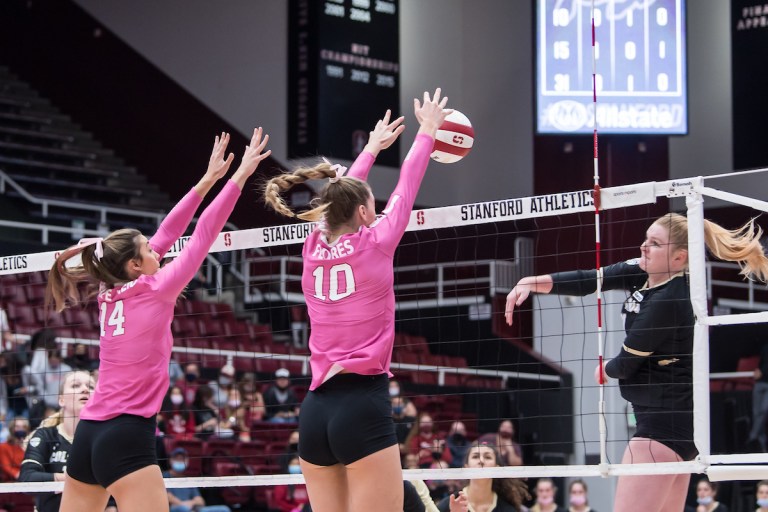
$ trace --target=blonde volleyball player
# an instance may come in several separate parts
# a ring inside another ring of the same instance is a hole
[[[87,371],[75,371],[66,374],[62,380],[58,399],[60,407],[59,411],[45,419],[37,429],[28,437],[26,450],[19,477],[20,482],[64,481],[73,436],[80,418],[80,412],[90,397],[95,385],[93,378]],[[39,493],[35,499],[37,512],[58,512],[60,507],[61,493]]]
[[[693,440],[692,356],[694,316],[690,300],[687,271],[688,263],[688,226],[686,217],[672,213],[657,219],[648,229],[640,250],[640,258],[602,268],[603,290],[624,289],[630,293],[623,306],[626,336],[620,354],[604,366],[603,380],[609,377],[618,379],[622,396],[632,403],[637,419],[637,430],[625,451],[622,464],[693,460],[697,453]],[[678,512],[684,508],[690,475],[665,475],[661,476],[620,476],[613,510],[625,512]],[[705,242],[712,254],[722,260],[740,262],[743,275],[756,277],[764,281],[768,275],[768,261],[759,240],[762,231],[751,223],[732,231],[705,220]],[[596,290],[596,270],[586,270],[522,278],[508,295],[505,309],[507,324],[512,324],[514,308],[522,304],[531,292],[576,295],[586,295]],[[598,366],[595,378],[601,379]]]
[[[301,410],[299,452],[313,511],[318,512],[337,512],[341,511],[394,512],[403,510],[403,487],[399,453],[388,390],[389,369],[394,339],[393,259],[395,250],[407,226],[416,195],[428,164],[436,132],[451,111],[444,110],[447,100],[438,88],[433,95],[425,92],[423,102],[414,99],[415,116],[420,126],[414,142],[403,163],[398,183],[381,217],[376,216],[373,194],[365,179],[379,152],[390,146],[403,131],[402,117],[390,122],[389,110],[370,134],[368,143],[346,176],[342,176],[344,169],[326,163],[279,176],[267,182],[264,200],[277,211],[291,217],[295,216],[279,196],[281,192],[310,179],[332,179],[321,191],[315,209],[297,216],[304,220],[320,220],[321,224],[304,243],[302,285],[311,323],[310,341],[312,381]]]
[[[246,148],[240,166],[200,217],[191,237],[177,258],[160,269],[159,261],[186,229],[203,198],[217,181],[225,175],[234,158],[232,154],[225,158],[229,135],[217,136],[206,174],[169,213],[151,240],[134,229],[117,230],[103,239],[84,240],[63,252],[50,271],[48,290],[58,312],[81,300],[78,284],[82,281],[99,283],[98,303],[100,314],[100,377],[92,397],[82,410],[69,458],[61,507],[62,512],[102,512],[110,494],[115,497],[120,512],[142,512],[168,510],[168,500],[155,452],[156,417],[169,383],[168,368],[173,342],[170,328],[176,299],[195,274],[230,214],[246,181],[270,151],[263,152],[268,140],[259,127]],[[66,267],[65,263],[76,254],[82,254],[82,266]]]

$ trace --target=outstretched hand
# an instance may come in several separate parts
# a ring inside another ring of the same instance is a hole
[[[263,129],[261,127],[254,129],[250,144],[246,146],[240,165],[232,177],[232,179],[241,189],[245,182],[255,171],[261,161],[265,159],[271,154],[271,150],[264,151],[269,139],[269,135],[263,133]]]
[[[225,175],[234,159],[234,154],[230,153],[225,160],[226,149],[230,139],[230,134],[224,132],[216,136],[214,144],[209,161],[208,167],[205,174],[195,186],[194,188],[201,197],[204,197],[216,182]]]
[[[447,96],[441,99],[441,88],[436,88],[434,95],[430,98],[429,92],[424,92],[423,104],[416,97],[414,100],[414,111],[416,118],[420,125],[419,133],[425,133],[433,137],[448,115],[452,113],[453,109],[445,109],[448,100]]]
[[[508,293],[505,308],[505,317],[507,324],[511,326],[513,323],[513,315],[515,307],[521,305],[529,296],[532,290],[530,285],[519,283]]]
[[[234,153],[230,153],[224,160],[226,149],[230,139],[230,133],[222,132],[220,136],[216,135],[214,146],[209,161],[208,167],[204,179],[208,179],[216,181],[225,175],[234,159]]]
[[[391,114],[391,110],[388,109],[383,118],[379,120],[374,128],[370,133],[368,142],[364,150],[371,152],[375,156],[382,150],[389,148],[403,132],[406,126],[402,125],[405,118],[402,116],[390,122]]]

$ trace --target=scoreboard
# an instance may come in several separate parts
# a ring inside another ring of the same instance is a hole
[[[536,78],[537,88],[536,129],[539,134],[590,133],[596,127],[600,133],[631,134],[686,134],[688,130],[686,70],[685,0],[595,0],[595,79],[597,95],[596,110],[593,100],[592,0],[536,0]]]
[[[353,160],[362,150],[372,129],[389,107],[397,117],[400,108],[399,49],[399,0],[289,0],[289,133],[288,156],[295,159],[322,154],[330,158]],[[389,150],[381,153],[377,160],[381,165],[399,166],[399,145],[397,141]]]

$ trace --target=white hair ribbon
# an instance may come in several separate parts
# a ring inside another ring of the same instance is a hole
[[[329,169],[337,171],[335,177],[328,178],[330,183],[334,183],[338,182],[341,177],[347,172],[348,168],[339,164],[330,164],[332,163],[323,156],[323,161],[332,166]]]
[[[86,247],[94,244],[96,245],[95,254],[96,257],[99,261],[103,256],[103,238],[99,237],[92,238],[86,238],[80,239],[78,243],[78,247]]]

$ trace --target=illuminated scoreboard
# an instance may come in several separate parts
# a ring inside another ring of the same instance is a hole
[[[291,0],[289,4],[289,158],[300,158],[316,155],[352,160],[361,152],[377,120],[390,108],[395,116],[399,115],[399,0]],[[399,166],[399,147],[396,142],[389,150],[381,153],[377,160],[379,164]]]
[[[598,132],[622,134],[684,134],[688,132],[686,67],[685,0],[595,0],[595,62],[597,105],[595,113],[592,82],[593,62],[591,16],[592,0],[537,0],[537,61],[536,71],[537,93],[536,132],[546,134],[577,133],[592,133],[596,119]]]

